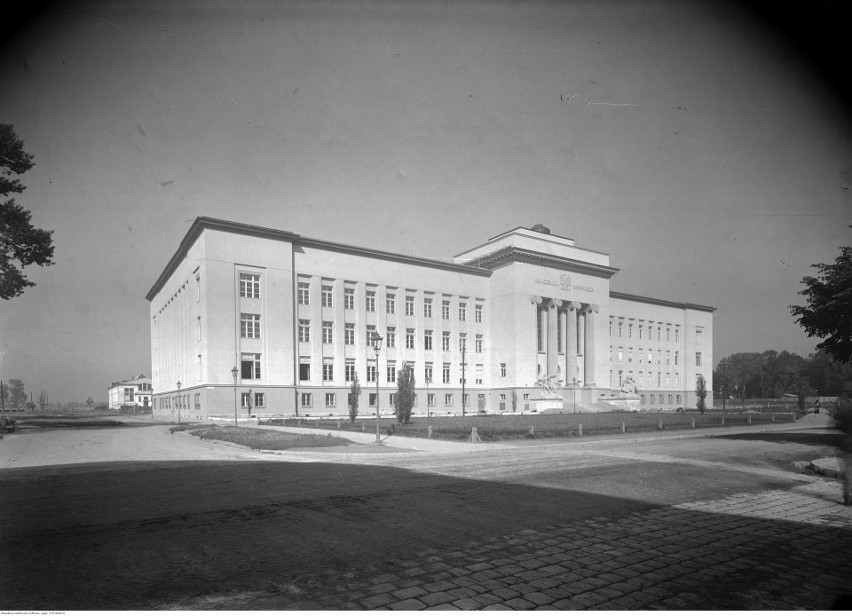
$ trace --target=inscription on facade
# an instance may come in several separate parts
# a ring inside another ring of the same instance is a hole
[[[589,286],[577,285],[572,284],[571,276],[566,273],[560,274],[559,281],[545,278],[535,278],[536,283],[560,288],[567,291],[570,290],[588,292],[594,292],[593,288]]]

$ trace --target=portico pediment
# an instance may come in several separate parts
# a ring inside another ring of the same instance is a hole
[[[608,279],[618,272],[618,268],[553,255],[513,246],[509,246],[475,259],[470,264],[487,269],[493,270],[511,263],[524,263],[544,266],[561,270],[565,273],[560,275],[559,282],[563,284],[571,284],[564,281],[563,276],[569,277],[572,272]]]

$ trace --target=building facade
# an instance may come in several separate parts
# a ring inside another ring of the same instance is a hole
[[[147,408],[152,407],[153,394],[152,379],[142,374],[125,381],[111,382],[108,388],[108,405],[110,409],[119,409],[123,407],[132,406]]]
[[[284,231],[207,218],[197,218],[147,297],[150,303],[155,416],[194,418],[218,417],[346,415],[351,382],[357,373],[362,389],[360,414],[375,414],[377,397],[381,413],[391,413],[397,372],[406,362],[413,365],[418,394],[414,413],[459,414],[463,412],[527,410],[546,382],[563,395],[564,402],[588,411],[605,410],[628,391],[647,409],[695,406],[695,379],[701,372],[712,392],[712,308],[611,292],[610,280],[617,272],[606,254],[577,247],[573,240],[553,235],[544,227],[513,229],[447,261],[420,258],[308,238]],[[378,359],[369,343],[373,331],[385,338]]]

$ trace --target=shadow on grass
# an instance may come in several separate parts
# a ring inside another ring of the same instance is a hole
[[[837,447],[841,447],[843,438],[842,433],[827,428],[824,433],[812,432],[794,432],[790,431],[769,433],[748,433],[724,435],[715,435],[710,438],[721,439],[751,441],[761,441],[777,443],[791,443],[822,446]]]

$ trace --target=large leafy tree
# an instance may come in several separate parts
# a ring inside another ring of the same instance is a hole
[[[27,398],[24,383],[18,379],[9,379],[9,388],[8,397],[11,408],[24,408]]]
[[[807,306],[790,306],[792,315],[798,317],[796,321],[804,328],[809,337],[820,337],[825,339],[815,348],[828,352],[837,362],[852,363],[852,247],[840,247],[841,252],[833,264],[814,264],[819,276],[807,276],[801,279],[806,288],[798,293],[807,298]]]
[[[28,280],[22,271],[24,267],[35,264],[41,266],[52,265],[54,247],[52,241],[52,232],[36,228],[30,223],[31,213],[16,203],[13,197],[0,202],[0,298],[7,300],[22,294],[27,287],[31,287],[36,284]],[[11,124],[0,124],[0,196],[7,197],[12,193],[22,193],[25,187],[17,177],[33,167],[33,157],[24,150],[24,143],[16,134]]]

